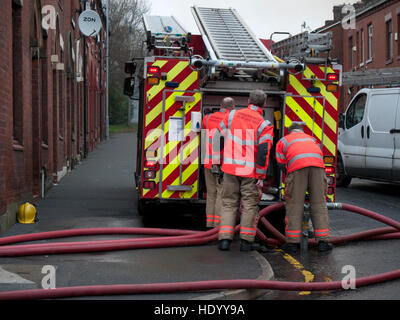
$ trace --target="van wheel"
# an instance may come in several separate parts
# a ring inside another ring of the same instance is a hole
[[[339,187],[348,187],[351,182],[352,178],[353,177],[348,176],[345,174],[343,162],[341,157],[339,154],[338,158],[337,167],[336,181],[336,185]]]

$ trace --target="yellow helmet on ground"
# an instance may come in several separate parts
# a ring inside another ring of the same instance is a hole
[[[36,210],[34,206],[31,204],[27,202],[27,203],[21,205],[19,208],[17,216],[17,219],[19,223],[27,224],[31,224],[35,223],[36,214]]]

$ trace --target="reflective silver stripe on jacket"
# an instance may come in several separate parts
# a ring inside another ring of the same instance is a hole
[[[227,137],[234,141],[242,146],[254,146],[255,144],[256,143],[252,140],[242,140],[242,139],[238,137],[233,135],[229,130],[227,133]]]
[[[206,159],[213,160],[220,160],[221,156],[220,158],[220,155],[216,155],[216,154],[211,155],[207,154],[205,157]]]
[[[206,122],[206,127],[208,130],[208,124],[210,116],[210,113],[207,117]]]
[[[257,131],[257,141],[259,140],[260,136],[265,128],[270,125],[272,124],[267,120],[264,120],[259,127]]]
[[[268,172],[267,171],[266,169],[262,169],[256,168],[256,170],[255,170],[257,174],[261,174],[264,175]]]
[[[285,155],[281,153],[277,152],[276,155],[277,158],[282,160],[285,161],[286,159]]]
[[[258,145],[259,144],[260,144],[264,142],[264,141],[268,141],[268,140],[272,142],[273,142],[273,136],[268,134],[265,135],[261,137],[260,137]]]
[[[227,129],[223,121],[220,122],[220,127],[222,128],[223,132],[225,132],[226,134],[227,130]]]
[[[285,139],[284,143],[285,147],[283,150],[284,154],[286,152],[287,148],[291,145],[296,142],[300,142],[309,141],[316,142],[313,139],[309,138],[305,138],[301,139],[296,139],[292,140],[289,144]]]
[[[294,157],[290,160],[287,166],[288,166],[288,169],[294,161],[304,158],[317,158],[323,160],[323,158],[320,154],[312,153],[304,153],[306,154],[301,154]]]
[[[255,168],[255,163],[250,161],[234,159],[230,158],[223,157],[225,158],[223,160],[225,164],[233,164],[240,165],[248,167]]]
[[[253,105],[252,104],[249,108],[254,111],[258,111],[258,107],[257,107]]]
[[[233,119],[236,112],[236,110],[232,110],[229,115],[228,122],[228,129],[230,130],[232,125]]]

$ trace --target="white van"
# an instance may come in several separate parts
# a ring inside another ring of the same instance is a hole
[[[386,88],[384,89],[361,89],[352,100],[344,115],[341,115],[339,123],[338,161],[337,168],[337,186],[349,186],[352,177],[364,178],[391,181],[400,181],[400,88]]]

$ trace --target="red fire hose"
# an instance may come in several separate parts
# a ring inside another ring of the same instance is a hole
[[[0,238],[0,256],[19,256],[87,252],[135,249],[202,245],[217,241],[219,229],[215,228],[204,232],[185,230],[146,228],[93,228],[88,229],[64,230]],[[337,290],[343,289],[341,281],[331,282],[313,282],[309,283],[255,280],[244,279],[242,280],[231,280],[188,282],[148,284],[87,286],[59,288],[49,290],[41,289],[0,292],[0,299],[29,299],[60,298],[84,296],[115,295],[155,293],[164,293],[227,289],[262,289],[300,291],[314,291]],[[360,240],[400,239],[400,223],[369,210],[346,204],[335,204],[334,208],[354,212],[379,221],[390,227],[374,229],[350,235],[331,237],[330,242],[337,243]],[[94,241],[64,242],[40,244],[9,245],[20,242],[86,235],[104,235],[107,234],[128,234],[157,235],[162,237]],[[274,238],[269,238],[258,228],[257,237],[263,244],[281,245],[284,241],[285,237],[264,218],[273,212],[284,209],[284,203],[277,203],[269,206],[260,211],[260,221]],[[400,278],[400,269],[389,272],[361,278],[355,280],[356,287],[360,287]],[[309,239],[309,245],[316,245],[315,240]]]

